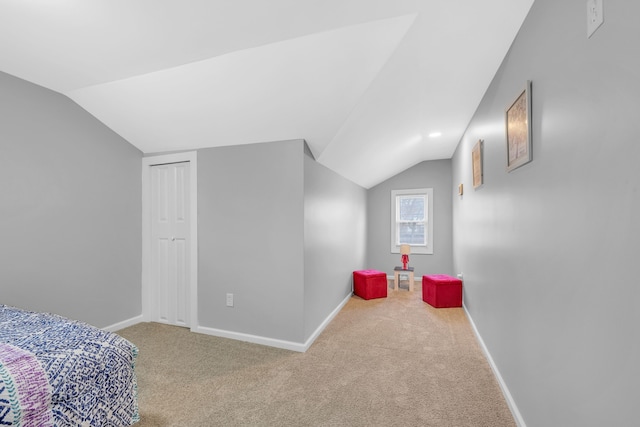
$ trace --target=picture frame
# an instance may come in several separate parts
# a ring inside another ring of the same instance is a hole
[[[473,188],[476,189],[483,184],[483,171],[482,156],[483,140],[479,140],[474,146],[472,150],[472,170]]]
[[[532,161],[532,122],[531,118],[532,112],[532,104],[531,95],[532,81],[527,81],[525,87],[508,107],[505,111],[505,127],[507,151],[507,172],[510,172]]]

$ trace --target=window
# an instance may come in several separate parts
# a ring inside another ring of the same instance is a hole
[[[393,190],[391,193],[391,253],[400,253],[400,245],[405,244],[411,245],[411,254],[433,254],[433,188],[424,188],[422,189],[400,190]]]

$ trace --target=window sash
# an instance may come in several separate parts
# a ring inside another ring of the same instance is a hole
[[[427,246],[427,220],[425,217],[428,207],[428,200],[426,194],[404,194],[402,195],[396,195],[396,210],[395,219],[396,225],[395,227],[396,245],[407,244],[411,246]],[[402,219],[403,217],[412,219]]]

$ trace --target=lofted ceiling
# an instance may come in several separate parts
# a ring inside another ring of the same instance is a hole
[[[67,0],[3,0],[0,4],[0,70],[64,94],[145,153],[150,153],[304,138],[318,162],[367,189],[424,160],[450,158],[481,99],[510,46],[534,0]],[[441,137],[428,136],[440,131]]]

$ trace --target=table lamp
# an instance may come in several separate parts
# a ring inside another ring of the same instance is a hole
[[[407,266],[409,261],[410,247],[410,245],[406,244],[404,244],[400,246],[401,259],[403,264],[403,270],[407,270]]]

